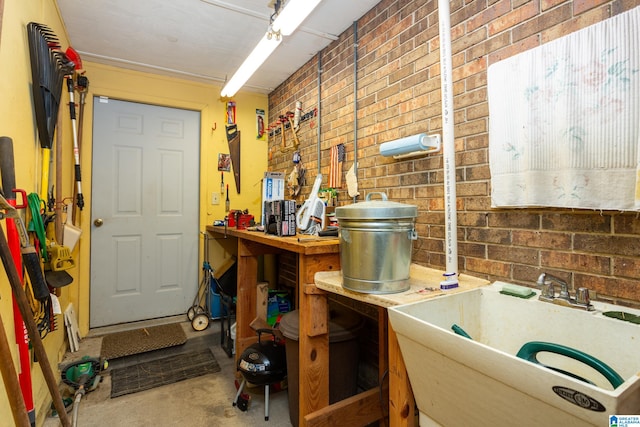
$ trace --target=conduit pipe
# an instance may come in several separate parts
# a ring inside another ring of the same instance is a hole
[[[357,111],[357,91],[358,87],[357,68],[358,57],[357,53],[358,43],[358,34],[357,32],[358,28],[357,21],[353,21],[354,43],[354,69],[353,73],[354,87],[354,99],[353,101],[354,105],[353,109],[354,109],[353,123],[354,131],[354,173],[357,178],[358,166],[357,168],[358,151],[358,147],[357,128],[358,124]],[[358,196],[353,196],[353,202],[355,203]]]
[[[453,95],[450,14],[449,0],[438,0],[440,51],[441,90],[444,175],[445,239],[446,270],[444,274],[445,280],[441,282],[440,286],[443,290],[458,287],[458,266],[456,194],[456,180]]]
[[[321,172],[321,108],[321,87],[322,65],[322,51],[318,51],[318,68],[317,72],[318,76],[317,87],[318,96],[317,103],[318,104],[317,109],[317,173],[320,174]]]

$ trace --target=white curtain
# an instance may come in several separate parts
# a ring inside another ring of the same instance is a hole
[[[558,207],[615,210],[640,210],[640,6],[632,10],[531,50],[491,65],[488,70],[489,122],[489,148],[493,207]]]

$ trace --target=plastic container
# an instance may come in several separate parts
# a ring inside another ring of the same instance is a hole
[[[236,344],[236,331],[237,325],[235,321],[230,327],[230,337],[233,343],[232,354],[235,354]]]
[[[210,298],[210,303],[211,319],[220,319],[222,316],[223,311],[222,310],[222,305],[220,299],[220,294],[212,292],[211,291]]]
[[[331,305],[329,312],[329,404],[334,403],[356,394],[357,390],[358,365],[359,357],[358,334],[364,325],[364,319],[355,312],[337,305]],[[297,309],[282,316],[279,328],[286,339],[286,352],[288,379],[288,393],[290,420],[294,427],[298,427],[299,409],[299,314]]]

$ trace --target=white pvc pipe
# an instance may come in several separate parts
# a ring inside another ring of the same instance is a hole
[[[443,135],[444,189],[445,217],[445,246],[446,266],[445,281],[451,283],[453,288],[457,284],[458,263],[457,246],[456,190],[455,142],[454,133],[454,117],[453,94],[450,13],[449,0],[438,0],[440,51],[440,61]]]

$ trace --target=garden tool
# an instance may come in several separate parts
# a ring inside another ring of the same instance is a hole
[[[32,316],[31,309],[14,263],[9,245],[5,237],[4,233],[0,232],[0,257],[6,273],[8,277],[17,306],[21,314],[36,357],[40,366],[55,407],[58,412],[61,424],[65,427],[71,426],[69,420],[66,414],[64,405],[45,349],[36,324]]]
[[[18,351],[20,368],[19,381],[23,399],[27,409],[30,421],[35,424],[36,417],[32,391],[30,346],[26,327],[15,294],[12,295],[14,332]],[[9,203],[14,207],[18,206],[16,198],[16,187],[13,142],[10,137],[2,136],[0,140],[0,175],[2,188],[6,189],[5,195]],[[19,236],[15,221],[7,217],[6,222],[7,244],[17,275],[17,281],[22,287],[23,273]],[[24,194],[22,191],[22,203],[24,205]]]
[[[77,426],[77,419],[80,401],[85,394],[96,389],[102,378],[100,372],[108,367],[108,362],[86,356],[77,361],[72,362],[61,369],[61,374],[63,382],[75,389],[73,412],[73,426]]]
[[[5,217],[11,218],[15,221],[19,235],[21,250],[23,264],[29,276],[33,290],[34,297],[40,301],[46,300],[50,294],[40,264],[40,260],[37,252],[34,246],[30,243],[25,225],[21,217],[16,210],[4,197],[0,195],[0,208],[5,210]]]

